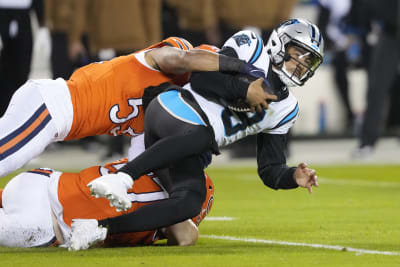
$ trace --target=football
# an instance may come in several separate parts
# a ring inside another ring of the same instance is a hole
[[[228,107],[231,110],[237,112],[251,112],[251,108],[249,104],[243,99],[239,99],[239,100],[232,102],[224,100],[224,105]],[[239,74],[234,77],[239,78],[237,79],[250,83],[257,79],[259,79],[252,76],[244,74]],[[265,92],[271,93],[271,89],[269,89],[265,82],[262,85],[262,86]]]

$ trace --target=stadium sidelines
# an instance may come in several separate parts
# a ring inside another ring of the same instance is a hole
[[[354,252],[358,255],[365,254],[373,254],[393,256],[400,256],[400,252],[388,251],[368,250],[349,247],[345,247],[337,245],[312,244],[304,243],[300,243],[284,241],[269,240],[249,238],[243,238],[227,236],[209,235],[200,235],[201,238],[215,239],[233,241],[237,241],[249,243],[259,243],[276,245],[289,246],[309,247],[313,248],[333,250],[346,252],[346,251],[350,252]]]

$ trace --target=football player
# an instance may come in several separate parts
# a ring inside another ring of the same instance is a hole
[[[296,168],[287,166],[284,151],[287,133],[296,121],[299,109],[297,101],[293,94],[288,90],[289,86],[302,85],[311,77],[322,62],[323,54],[323,39],[317,27],[308,21],[295,19],[284,22],[273,32],[265,48],[260,37],[250,31],[243,31],[236,34],[226,42],[221,52],[234,55],[265,71],[265,76],[278,100],[270,103],[269,108],[260,112],[235,112],[228,106],[221,105],[220,97],[233,101],[236,97],[228,98],[232,92],[224,92],[220,83],[231,84],[234,80],[232,76],[221,73],[201,73],[182,88],[175,86],[166,87],[166,91],[151,101],[146,110],[144,135],[147,150],[114,174],[103,176],[88,184],[93,194],[111,199],[111,204],[121,209],[130,208],[130,203],[123,187],[130,187],[132,182],[148,171],[168,168],[171,176],[167,182],[174,185],[169,199],[155,205],[147,205],[133,213],[100,221],[112,233],[116,233],[145,230],[175,223],[191,217],[198,212],[205,197],[202,180],[203,168],[209,163],[211,156],[210,151],[218,152],[218,147],[223,147],[250,135],[257,134],[257,152],[258,172],[265,185],[275,189],[290,189],[300,186],[306,188],[311,194],[313,186],[318,186],[316,172],[304,163],[300,163]],[[143,222],[142,218],[151,217],[151,214],[164,214],[160,220]],[[208,92],[215,90],[211,96],[202,93],[207,86]]]
[[[80,242],[87,232],[96,236],[96,242],[104,241],[102,246],[122,246],[149,245],[160,239],[168,238],[167,245],[192,245],[198,240],[198,226],[211,209],[214,197],[214,187],[210,178],[205,174],[207,197],[201,212],[193,218],[168,227],[143,232],[107,235],[107,228],[97,228],[97,220],[116,216],[120,214],[110,207],[108,201],[104,199],[97,199],[90,196],[90,192],[86,184],[100,175],[112,173],[127,163],[127,158],[102,166],[95,166],[85,169],[78,173],[63,173],[45,168],[35,169],[19,174],[8,183],[0,196],[2,203],[0,207],[0,246],[21,247],[42,247],[60,245],[73,249],[81,246]],[[168,194],[155,176],[145,176],[127,191],[133,206],[127,212],[133,212],[142,206],[163,201],[168,198]],[[81,230],[80,239],[70,239],[71,226],[74,229],[74,218],[88,219]]]
[[[163,41],[138,52],[107,61],[90,64],[75,71],[67,82],[61,78],[54,80],[30,80],[17,90],[11,100],[8,108],[4,116],[0,118],[0,177],[22,166],[30,160],[40,154],[52,142],[84,138],[90,136],[107,134],[112,135],[126,135],[134,137],[143,132],[143,118],[142,97],[146,87],[166,82],[182,85],[186,83],[191,71],[228,71],[247,72],[255,68],[242,60],[229,57],[201,49],[191,49],[192,45],[182,38],[171,37]],[[269,97],[262,90],[258,83],[253,83],[248,89],[247,94],[250,104],[266,108],[268,104],[264,100]]]

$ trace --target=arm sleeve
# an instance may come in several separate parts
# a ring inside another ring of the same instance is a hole
[[[269,187],[276,190],[279,189],[288,189],[297,188],[298,186],[293,177],[296,167],[288,167],[286,164],[285,148],[287,143],[287,134],[273,134],[259,133],[257,136],[257,155],[258,173],[264,184]]]
[[[232,75],[219,72],[199,72],[197,73],[193,73],[191,79],[191,86],[194,91],[205,97],[222,98],[227,100],[246,99],[249,83],[237,79]]]
[[[204,97],[209,98],[222,98],[227,100],[246,99],[249,83],[238,79],[234,77],[231,73],[213,72],[197,72],[192,74],[191,81],[191,85],[192,89]],[[238,58],[238,57],[234,49],[229,47],[225,47],[218,53],[230,57]]]

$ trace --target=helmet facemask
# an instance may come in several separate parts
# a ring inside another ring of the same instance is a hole
[[[285,52],[283,56],[282,55],[283,61],[279,65],[275,65],[275,68],[279,70],[278,73],[282,81],[288,86],[301,86],[311,77],[312,77],[315,71],[320,65],[322,63],[322,59],[320,55],[305,47],[298,43],[294,40],[293,40],[285,45]]]

